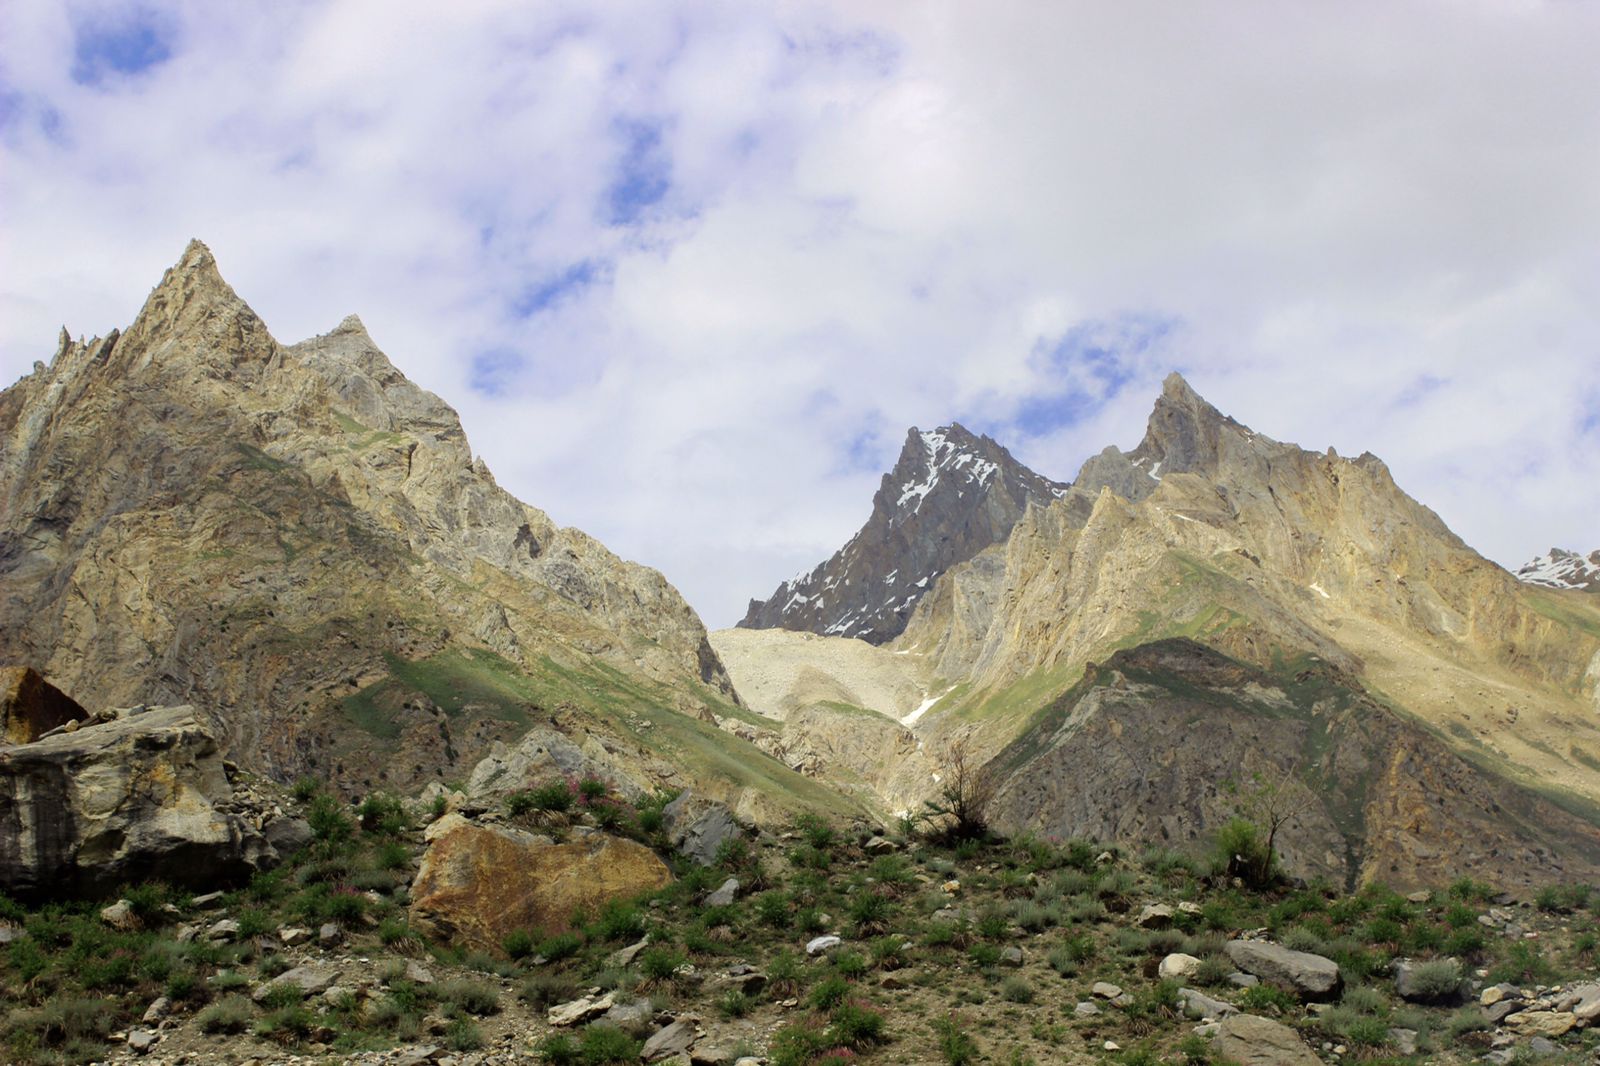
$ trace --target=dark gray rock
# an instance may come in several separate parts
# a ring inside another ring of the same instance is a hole
[[[1067,488],[1039,475],[1014,459],[1006,449],[986,436],[975,436],[957,423],[929,431],[910,430],[895,467],[881,481],[868,522],[841,550],[809,572],[781,584],[767,601],[751,601],[740,628],[780,628],[859,638],[877,645],[900,634],[918,601],[933,585],[935,577],[1005,540],[1030,504],[1048,505]]]
[[[663,824],[668,838],[677,852],[702,866],[712,866],[723,843],[741,838],[742,830],[728,809],[720,803],[702,800],[686,789],[663,808]]]

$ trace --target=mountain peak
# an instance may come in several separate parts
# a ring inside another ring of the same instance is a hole
[[[1005,539],[1030,502],[1046,504],[1066,491],[1066,487],[1032,472],[995,441],[953,422],[928,430],[912,426],[894,466],[883,478],[867,523],[839,552],[822,564],[781,584],[767,601],[752,601],[741,628],[783,628],[859,638],[879,644],[900,633],[914,605],[946,569]]]
[[[1516,576],[1525,583],[1554,588],[1577,589],[1600,593],[1600,550],[1593,551],[1586,557],[1578,552],[1552,547],[1549,552],[1532,560],[1516,571]]]

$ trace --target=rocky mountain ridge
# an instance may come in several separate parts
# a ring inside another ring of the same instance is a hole
[[[769,766],[780,779],[788,772],[710,723],[716,713],[741,713],[739,701],[694,612],[659,572],[619,559],[591,538],[510,497],[472,454],[455,412],[396,371],[353,315],[324,336],[282,345],[222,278],[206,246],[193,241],[126,331],[82,343],[63,335],[54,359],[0,394],[0,662],[29,663],[85,706],[192,703],[205,714],[230,758],[283,780],[310,773],[355,788],[415,789],[443,775],[466,773],[495,742],[513,742],[542,714],[580,707],[600,733],[672,747],[671,765]],[[717,773],[703,783],[732,802],[755,781]],[[671,729],[647,730],[660,714]]]
[[[782,583],[766,601],[752,600],[740,627],[801,630],[829,636],[855,637],[879,645],[900,634],[916,603],[947,568],[1004,539],[1030,504],[1044,504],[1061,496],[1067,488],[1032,472],[990,437],[974,435],[957,423],[930,430],[911,429],[894,468],[881,480],[868,521],[841,550],[813,569]]]
[[[1600,548],[1585,556],[1579,553],[1552,547],[1546,554],[1537,557],[1517,570],[1515,575],[1526,583],[1561,589],[1577,589],[1589,592],[1600,592]]]
[[[1529,587],[1467,547],[1434,513],[1405,494],[1374,455],[1347,458],[1280,443],[1221,415],[1176,375],[1168,378],[1139,448],[1093,457],[1065,498],[1027,513],[1006,541],[953,568],[921,603],[896,647],[930,655],[935,673],[968,684],[960,699],[1003,738],[1054,693],[1069,687],[1091,659],[1162,636],[1189,636],[1257,666],[1309,653],[1364,681],[1456,743],[1504,766],[1594,798],[1600,785],[1585,759],[1600,746],[1600,614],[1558,593]],[[1035,694],[1026,700],[1004,698],[1025,683]]]

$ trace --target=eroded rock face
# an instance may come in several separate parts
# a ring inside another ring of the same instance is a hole
[[[1437,738],[1373,699],[1355,678],[1326,664],[1310,663],[1289,677],[1277,677],[1192,641],[1177,639],[1141,645],[1089,666],[1081,682],[1047,708],[989,767],[997,786],[988,814],[1005,832],[1118,840],[1194,850],[1205,849],[1258,779],[1282,790],[1280,804],[1297,811],[1275,841],[1287,872],[1353,886],[1373,880],[1410,888],[1470,874],[1513,889],[1600,876],[1600,831],[1536,793],[1463,760]],[[1240,782],[1239,794],[1221,786]]]
[[[22,897],[95,894],[123,883],[155,878],[200,888],[236,881],[278,857],[248,810],[239,809],[216,739],[191,706],[156,709],[19,746],[0,746],[0,890]]]
[[[398,372],[353,315],[323,336],[286,346],[223,280],[209,251],[195,241],[150,295],[133,326],[85,343],[63,335],[52,361],[0,393],[0,661],[31,663],[88,706],[194,702],[203,707],[231,759],[284,780],[304,774],[329,777],[353,790],[419,788],[432,779],[463,777],[494,741],[513,742],[546,700],[526,676],[555,661],[566,676],[618,672],[664,706],[699,714],[706,694],[737,700],[697,616],[660,573],[630,563],[502,490],[472,452],[454,410]]]
[[[557,932],[568,928],[575,911],[599,908],[609,901],[636,896],[671,883],[671,872],[652,851],[634,842],[598,833],[561,844],[511,828],[478,826],[459,820],[432,839],[411,889],[411,922],[437,938],[497,951],[507,934],[519,930]]]
[[[0,668],[0,742],[16,745],[32,742],[45,733],[74,721],[85,721],[89,716],[88,712],[50,683],[29,666]]]

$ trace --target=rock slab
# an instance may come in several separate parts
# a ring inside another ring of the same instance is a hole
[[[601,833],[559,844],[510,828],[478,826],[464,821],[433,839],[423,857],[412,888],[411,923],[430,934],[494,952],[509,933],[519,930],[564,931],[576,910],[598,908],[611,901],[637,896],[670,884],[673,875],[652,851],[634,842]]]
[[[1243,971],[1254,975],[1263,981],[1294,991],[1304,999],[1324,1002],[1335,997],[1342,985],[1342,977],[1338,965],[1332,960],[1311,953],[1295,951],[1278,944],[1267,941],[1234,940],[1227,944],[1226,950],[1231,961]]]
[[[1213,1044],[1219,1054],[1244,1066],[1323,1066],[1321,1059],[1311,1051],[1292,1029],[1275,1021],[1247,1014],[1234,1014],[1222,1020]]]

